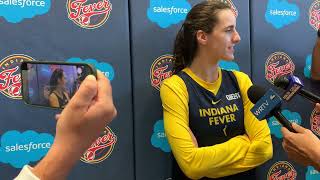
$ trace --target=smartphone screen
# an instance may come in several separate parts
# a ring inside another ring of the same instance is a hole
[[[88,74],[94,74],[92,67],[87,64],[69,64],[65,63],[61,64],[57,63],[29,62],[23,62],[21,67],[23,98],[27,104],[50,107],[55,108],[64,108],[78,89],[81,83],[85,78]]]

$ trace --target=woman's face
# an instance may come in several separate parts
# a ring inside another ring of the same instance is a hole
[[[63,88],[66,84],[65,72],[64,74],[63,72],[63,76],[59,79],[58,80],[58,85],[62,86]]]
[[[209,35],[208,33],[207,45],[210,50],[209,52],[212,52],[214,57],[218,59],[229,60],[233,60],[234,58],[234,46],[238,43],[239,43],[241,39],[240,36],[236,30],[236,18],[231,10],[228,9],[220,11],[217,15],[218,17],[218,21],[213,30]]]

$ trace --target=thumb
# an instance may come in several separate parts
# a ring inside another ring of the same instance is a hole
[[[69,109],[69,108],[73,111],[86,109],[86,111],[91,104],[92,103],[92,99],[97,95],[97,82],[96,78],[92,75],[88,75],[85,79],[81,84],[78,90],[72,98],[68,104],[65,109]],[[72,112],[75,113],[77,112]]]
[[[286,128],[284,127],[281,127],[281,131],[284,137],[285,136],[287,136],[285,135],[291,132]]]
[[[303,133],[305,130],[306,129],[301,126],[295,123],[292,123],[293,130],[294,128],[297,132],[298,133]]]

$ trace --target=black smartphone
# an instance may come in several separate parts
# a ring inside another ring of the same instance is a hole
[[[62,109],[64,108],[78,89],[81,83],[87,75],[92,75],[96,76],[96,69],[89,64],[83,63],[74,63],[56,62],[32,61],[26,61],[21,63],[21,67],[22,95],[23,99],[27,104],[32,105],[39,106]]]

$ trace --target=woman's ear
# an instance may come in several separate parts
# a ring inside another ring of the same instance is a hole
[[[207,39],[208,39],[207,33],[203,32],[205,31],[199,30],[196,32],[196,37],[199,44],[204,45],[208,44],[207,43]]]

